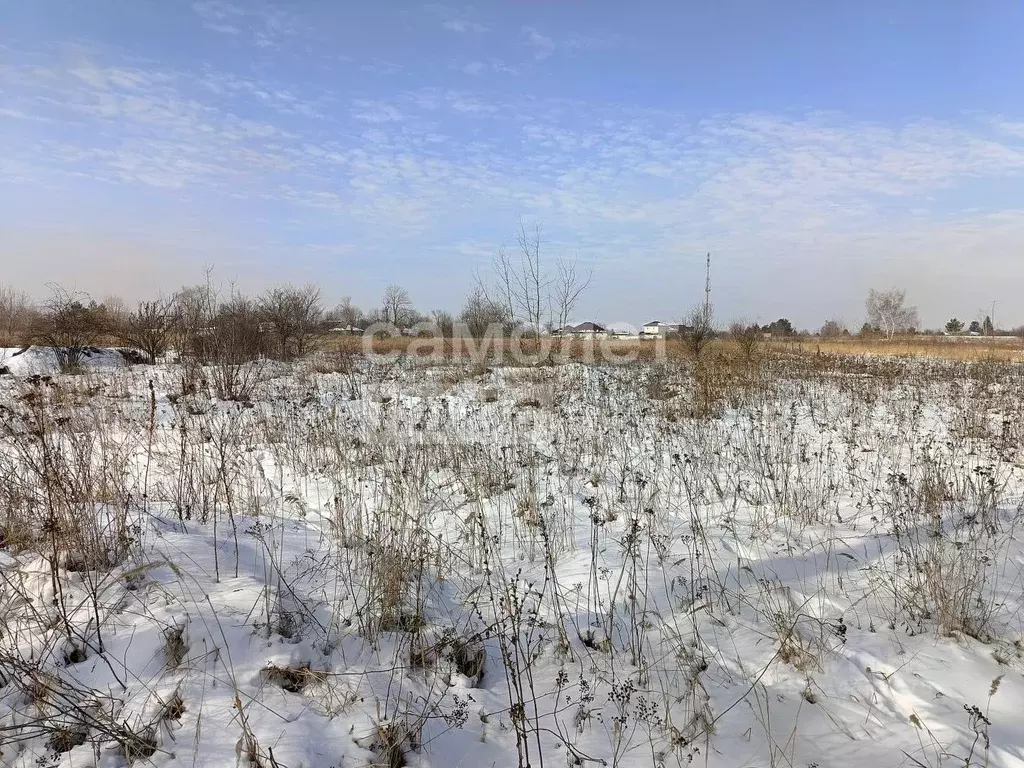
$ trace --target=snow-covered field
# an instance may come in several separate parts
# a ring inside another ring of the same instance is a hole
[[[92,368],[82,376],[0,377],[0,764],[14,766],[432,766],[784,766],[789,767],[1024,766],[1024,499],[1024,370],[1019,366],[817,358],[696,372],[684,365],[472,369],[401,362],[267,367],[249,403],[214,401],[204,389],[182,393],[185,372],[175,367]]]

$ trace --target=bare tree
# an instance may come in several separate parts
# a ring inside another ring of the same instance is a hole
[[[917,308],[906,304],[906,292],[900,289],[894,288],[886,291],[870,290],[866,303],[868,325],[879,328],[889,340],[898,332],[910,330],[916,327],[918,323],[918,313]]]
[[[320,288],[311,284],[301,287],[287,285],[277,286],[264,293],[258,304],[263,319],[270,327],[276,339],[280,357],[285,360],[302,357],[308,350],[311,341],[319,331],[319,325],[324,313]]]
[[[477,275],[477,287],[488,303],[502,307],[504,314],[514,322],[524,325],[538,335],[545,326],[560,327],[565,324],[591,280],[592,272],[583,274],[579,267],[577,258],[561,257],[555,260],[555,271],[553,275],[542,257],[541,227],[537,224],[529,231],[521,221],[517,235],[518,257],[511,256],[504,247],[500,248],[492,261],[492,273],[489,280]]]
[[[443,310],[436,310],[431,313],[431,319],[433,324],[442,338],[450,338],[453,336],[455,320],[451,313]]]
[[[403,327],[410,328],[417,325],[426,324],[432,322],[432,316],[425,315],[414,308],[410,308],[402,314],[402,321]]]
[[[45,305],[36,336],[41,343],[52,348],[62,369],[71,370],[79,367],[87,350],[97,345],[105,329],[102,309],[85,294],[70,291],[56,284],[51,284],[52,295]]]
[[[834,318],[825,322],[819,331],[819,336],[826,338],[836,338],[850,335],[849,331],[841,320]]]
[[[511,322],[511,318],[506,307],[502,304],[488,298],[483,290],[478,287],[471,292],[464,305],[460,315],[461,321],[472,338],[481,339],[486,335],[489,329],[498,326],[502,332],[506,331]]]
[[[155,364],[158,358],[165,355],[178,329],[181,318],[177,297],[170,297],[149,301],[140,302],[135,310],[128,313],[118,327],[117,334],[123,343],[141,351],[151,364]]]
[[[347,330],[357,327],[364,321],[363,314],[359,308],[351,302],[351,298],[346,296],[342,300],[329,314],[331,321],[341,325]]]
[[[739,320],[730,324],[729,334],[739,347],[745,359],[749,362],[755,359],[764,339],[764,333],[756,323],[751,323],[744,320]]]
[[[194,366],[205,361],[207,356],[205,340],[212,331],[220,294],[213,284],[213,271],[211,267],[206,269],[204,282],[197,285],[184,287],[177,292],[177,300],[178,322],[175,343],[178,353]]]
[[[33,320],[32,315],[32,304],[27,294],[6,286],[0,286],[0,347],[19,346],[27,337]]]
[[[181,327],[194,331],[208,326],[216,310],[217,296],[211,286],[201,284],[182,288],[176,295],[178,310],[181,316]]]
[[[112,294],[103,298],[100,304],[106,316],[108,325],[114,329],[125,321],[129,312],[128,306],[123,298],[114,294]]]
[[[555,328],[561,328],[565,326],[572,315],[581,296],[588,286],[592,277],[592,270],[585,275],[579,271],[577,258],[559,258],[556,263],[556,275],[554,279],[552,294],[552,311],[548,320]]]
[[[397,285],[392,284],[386,288],[382,298],[382,318],[385,323],[389,323],[400,328],[408,321],[407,315],[412,309],[412,303],[408,293],[405,289]]]
[[[713,308],[710,302],[705,301],[690,311],[684,320],[684,328],[682,333],[684,345],[694,359],[699,361],[702,354],[714,338],[713,315]]]
[[[513,290],[527,323],[531,330],[539,334],[542,327],[542,313],[545,301],[545,296],[550,290],[550,277],[542,267],[541,258],[541,229],[539,224],[535,225],[531,233],[527,231],[525,226],[521,220],[517,240],[520,252],[520,269],[511,271],[514,279]]]

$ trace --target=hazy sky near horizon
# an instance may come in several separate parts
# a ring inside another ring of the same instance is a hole
[[[679,317],[702,297],[704,253],[713,253],[713,288],[718,317],[767,321],[787,315],[797,326],[815,328],[832,316],[859,326],[868,288],[903,287],[929,327],[995,310],[1000,326],[1024,322],[1024,3],[952,0],[637,2],[606,0],[480,0],[472,5],[454,3],[209,0],[7,0],[0,26],[0,281],[42,296],[49,281],[133,300],[202,280],[204,265],[214,265],[216,278],[254,291],[278,281],[319,282],[331,303],[346,294],[362,306],[375,306],[388,282],[405,285],[420,310],[460,308],[474,273],[503,242],[512,246],[519,220],[542,223],[546,254],[572,253],[595,271],[577,318],[632,323]]]

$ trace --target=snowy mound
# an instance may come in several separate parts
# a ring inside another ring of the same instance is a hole
[[[14,348],[0,348],[0,371],[19,377],[34,375],[51,375],[60,372],[59,356],[55,348],[32,346],[24,349]],[[120,367],[124,365],[124,359],[116,349],[89,348],[84,351],[82,357],[82,365],[92,368],[103,368]]]

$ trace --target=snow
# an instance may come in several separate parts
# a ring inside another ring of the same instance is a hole
[[[736,390],[709,414],[691,415],[694,391],[687,373],[635,366],[496,369],[481,375],[460,366],[368,365],[351,374],[273,370],[250,405],[217,401],[203,393],[179,394],[181,372],[173,367],[127,368],[32,385],[9,378],[0,390],[9,439],[0,455],[3,499],[42,484],[19,451],[33,440],[20,409],[29,390],[62,417],[50,449],[107,469],[91,480],[89,529],[119,553],[113,568],[51,567],[47,546],[0,547],[0,765],[123,766],[125,732],[146,733],[156,752],[134,763],[167,766],[363,766],[388,764],[382,734],[400,730],[404,765],[483,766],[549,765],[865,766],[1024,766],[1024,579],[1024,551],[1018,530],[1024,502],[1024,382],[1019,367],[972,375],[935,363],[882,361],[848,372],[775,371],[770,385]],[[94,712],[84,743],[58,754],[51,737],[59,725],[78,729],[84,711]],[[645,395],[648,378],[667,375],[677,395],[656,401]],[[57,488],[83,488],[84,476],[51,480]],[[47,694],[23,682],[30,674],[48,679]],[[165,714],[176,695],[185,709]]]
[[[60,362],[57,354],[52,348],[35,346],[24,348],[0,348],[0,370],[5,369],[8,374],[20,377],[36,375],[52,375],[60,372]],[[82,365],[87,368],[107,368],[124,366],[124,361],[118,350],[89,348],[82,353]]]

